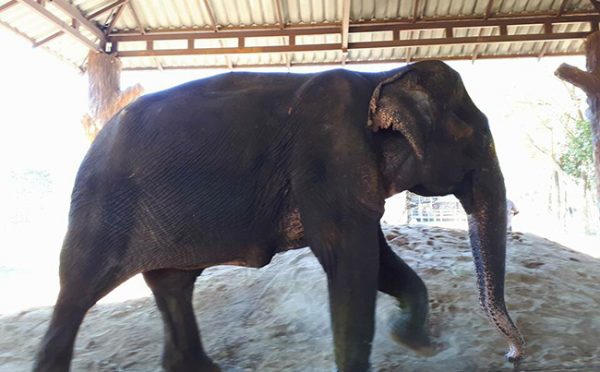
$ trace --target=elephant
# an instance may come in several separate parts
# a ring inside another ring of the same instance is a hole
[[[195,279],[207,268],[216,265],[235,265],[257,268],[267,265],[277,252],[309,246],[327,276],[335,362],[339,371],[365,371],[369,369],[377,290],[397,298],[399,309],[391,327],[394,338],[414,350],[426,350],[431,344],[427,329],[428,295],[424,282],[388,245],[380,225],[386,198],[405,190],[426,196],[455,194],[466,211],[482,309],[509,344],[508,360],[515,362],[524,356],[524,341],[505,308],[504,291],[506,237],[506,191],[487,118],[473,103],[456,71],[442,61],[421,61],[386,72],[369,73],[338,69],[310,74],[232,72],[188,83],[141,97],[117,113],[101,130],[80,165],[72,193],[68,227],[60,256],[60,290],[50,321],[34,363],[33,371],[68,371],[75,338],[86,311],[111,290],[135,274],[142,273],[153,294],[164,323],[163,368],[168,371],[216,371],[220,368],[204,352],[191,301]]]

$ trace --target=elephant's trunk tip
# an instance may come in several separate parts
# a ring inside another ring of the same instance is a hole
[[[515,364],[521,361],[525,357],[524,346],[524,341],[521,335],[517,333],[517,340],[511,341],[509,345],[509,349],[505,356],[506,360],[511,363]]]

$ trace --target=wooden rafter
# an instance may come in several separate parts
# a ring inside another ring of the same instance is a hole
[[[87,16],[88,19],[93,19],[103,14],[112,10],[122,4],[129,1],[130,0],[118,0],[101,8],[93,12],[88,15]]]
[[[473,50],[472,57],[472,62],[473,62],[477,59],[478,55],[480,52],[482,44],[476,44]],[[484,28],[480,28],[478,34],[478,38],[482,37],[484,30]]]
[[[77,29],[66,23],[61,19],[49,11],[41,4],[33,0],[19,0],[19,2],[29,7],[33,11],[42,16],[63,31],[69,34],[89,48],[95,50],[103,50],[106,39],[105,36],[98,28],[94,26],[100,34],[100,36],[94,31],[94,35],[98,37],[100,41],[98,44],[86,37]],[[89,29],[91,22],[81,22]],[[79,21],[78,16],[76,19]]]
[[[108,26],[107,25],[106,33],[109,34],[112,30],[125,9],[128,1],[120,5],[116,11],[113,15],[111,20]]]
[[[350,15],[350,0],[343,0],[342,16],[341,37],[341,43],[342,47],[341,48],[343,53],[346,53],[348,49],[349,37]]]
[[[211,22],[211,26],[215,32],[219,31],[218,26],[214,12],[210,3],[210,0],[203,0],[203,2],[209,16]]]
[[[559,9],[557,13],[557,16],[562,16],[560,15],[564,14],[568,0],[562,0],[561,4],[560,5]]]
[[[4,11],[12,7],[17,4],[17,2],[16,0],[12,0],[0,6],[0,12]]]
[[[60,31],[56,32],[51,35],[33,43],[32,47],[36,48],[54,39],[63,35],[64,35],[64,31]]]
[[[104,34],[100,28],[93,22],[87,18],[76,8],[67,0],[52,0],[52,4],[57,7],[77,21],[81,26],[85,28],[101,40],[104,40]]]
[[[415,23],[417,22],[418,18],[419,1],[420,0],[413,0],[413,7],[412,22]]]
[[[545,56],[548,50],[550,45],[549,42],[544,42],[542,45],[541,49],[538,55],[538,59],[540,59]]]
[[[584,39],[590,32],[571,32],[569,33],[539,34],[526,34],[499,36],[471,37],[455,37],[451,39],[442,38],[420,39],[373,41],[348,43],[348,49],[363,49],[409,47],[457,44],[473,44],[519,42],[529,42],[538,41]],[[201,55],[220,54],[277,53],[308,52],[338,50],[342,47],[341,43],[332,43],[328,44],[313,44],[291,45],[274,46],[207,48],[184,49],[138,50],[119,52],[120,56],[125,57],[160,56]]]
[[[350,59],[346,61],[346,65],[356,65],[390,63],[406,63],[406,57],[402,58],[396,58],[381,60],[367,60],[369,61],[359,60],[355,61]],[[201,69],[227,69],[227,65],[178,65],[176,66],[164,66],[164,70],[178,70]],[[537,54],[511,54],[503,55],[500,54],[496,55],[480,55],[477,60],[488,60],[514,58],[516,59],[529,58],[537,58]],[[307,62],[295,62],[292,66],[316,66],[314,65],[335,67],[339,66],[339,62],[325,62],[321,63]],[[581,53],[571,52],[556,52],[544,54],[548,57],[568,56],[581,55]],[[156,70],[152,67],[144,66],[146,67],[126,67],[122,70],[135,71]],[[452,56],[444,57],[445,61],[464,60],[469,60],[471,56]],[[265,64],[243,64],[243,68],[264,68]],[[413,62],[430,59],[430,57],[410,57]],[[282,63],[278,64],[272,64],[268,67],[278,67],[287,68],[287,63]]]
[[[593,5],[597,12],[600,12],[600,1],[596,0],[590,0],[591,4]]]
[[[420,18],[415,24],[410,20],[358,20],[350,23],[351,32],[358,32],[356,28],[365,26],[364,32],[371,31],[372,27],[384,28],[388,25],[393,25],[399,30],[422,29],[453,27],[479,27],[507,25],[543,24],[545,22],[560,23],[593,22],[598,19],[598,13],[590,11],[583,12],[572,12],[559,17],[553,12],[526,13],[515,15],[494,14],[493,18],[486,20],[481,16],[442,17],[426,18]],[[270,32],[276,36],[279,35],[277,30],[281,31],[277,24],[268,25],[229,26],[225,28],[219,28],[219,32]],[[306,29],[314,31],[305,34],[317,34],[322,29],[328,27],[332,29],[341,27],[341,23],[330,22],[332,23],[288,24],[285,30],[295,30]],[[194,32],[206,33],[206,30],[200,30],[196,27],[182,27],[175,29],[148,31],[149,34],[164,34]],[[136,34],[136,31],[120,31],[114,35]]]
[[[542,25],[546,23],[556,24],[563,23],[597,23],[600,19],[600,15],[587,13],[576,15],[564,15],[560,18],[553,15],[540,16],[536,15],[509,18],[495,17],[485,20],[483,18],[423,19],[415,23],[403,21],[369,21],[351,22],[349,26],[349,33],[358,32],[399,31],[485,27],[498,27],[501,31],[509,26],[528,25]],[[342,26],[329,23],[306,25],[290,25],[284,29],[270,28],[223,29],[216,33],[211,31],[192,29],[165,30],[159,31],[148,31],[143,37],[136,32],[123,32],[113,33],[108,36],[114,41],[142,41],[150,39],[155,40],[201,39],[220,38],[266,37],[310,35],[339,34]],[[507,32],[501,32],[501,35],[507,35]]]
[[[490,18],[492,14],[492,10],[494,2],[494,0],[489,0],[487,5],[484,17],[486,20]]]
[[[144,35],[146,33],[145,28],[136,10],[133,5],[130,1],[127,1],[125,5],[128,7],[131,12],[133,16],[140,33],[140,34]]]
[[[274,0],[275,4],[275,5],[277,20],[279,24],[281,29],[285,28],[286,24],[286,22],[285,18],[283,14],[283,9],[282,0]]]

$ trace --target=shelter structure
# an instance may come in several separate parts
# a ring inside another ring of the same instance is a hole
[[[588,65],[587,73],[565,65],[557,72],[559,76],[583,88],[590,98],[597,171],[600,177],[600,116],[599,112],[600,72],[598,65],[600,4],[598,0],[327,0],[0,0],[0,24],[29,40],[34,47],[41,47],[97,77],[119,75],[109,68],[132,70],[160,69],[219,68],[231,69],[269,66],[340,65],[390,62],[407,62],[432,58],[446,60],[558,56],[584,54],[587,49]],[[129,97],[116,86],[107,87],[104,98],[99,81],[91,81],[91,96],[96,104],[116,106],[118,102],[127,102]],[[91,108],[90,112],[103,114],[92,119],[91,127],[100,127],[105,116],[110,116],[105,106]],[[97,64],[104,69],[94,73],[92,60],[101,61],[104,55],[109,60]]]
[[[337,65],[359,63],[401,62],[435,58],[444,60],[525,57],[583,54],[583,39],[591,32],[598,30],[598,14],[592,2],[585,0],[392,0],[387,1],[365,0],[0,0],[0,23],[26,38],[36,47],[41,47],[80,67],[85,68],[88,50],[118,55],[124,69],[213,68],[314,65]]]

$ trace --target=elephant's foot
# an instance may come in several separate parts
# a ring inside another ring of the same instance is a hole
[[[425,356],[431,356],[435,354],[435,350],[431,342],[427,331],[424,325],[418,325],[411,323],[405,314],[399,314],[396,318],[392,320],[391,328],[390,332],[393,339],[402,345],[411,349],[420,355]]]

